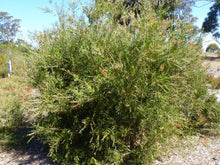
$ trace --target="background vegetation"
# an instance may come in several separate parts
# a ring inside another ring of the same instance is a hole
[[[8,76],[7,61],[7,59],[5,58],[6,57],[1,54],[0,55],[0,78],[3,78]]]
[[[7,63],[7,60],[11,60],[12,64],[12,73],[10,74],[13,74],[17,76],[24,76],[26,73],[26,59],[30,53],[29,54],[30,49],[29,47],[20,45],[21,46],[18,46],[14,44],[1,44],[0,47],[0,54],[5,55],[3,56],[7,59],[6,61]]]
[[[12,77],[8,78],[0,79],[0,143],[1,149],[10,147],[14,146],[23,145],[27,139],[26,135],[23,130],[34,116],[33,107],[32,90],[28,85],[27,81],[24,77],[18,76],[13,75]]]
[[[219,47],[215,44],[211,44],[207,47],[206,52],[216,53],[220,55],[220,51]]]
[[[203,32],[208,33],[206,32],[211,32],[213,35],[214,36],[218,38],[220,37],[220,33],[218,32],[219,22],[219,17],[220,5],[220,1],[218,0],[206,0],[209,1],[214,2],[212,8],[211,6],[210,11],[207,15],[207,17],[206,17],[204,22],[203,23],[202,28]]]
[[[31,105],[30,101],[31,99],[31,88],[27,86],[26,68],[26,64],[25,62],[30,50],[30,46],[21,40],[14,41],[14,39],[18,31],[20,19],[15,19],[11,16],[9,16],[7,12],[0,12],[0,20],[1,24],[0,33],[1,37],[0,44],[0,97],[0,141],[1,147],[9,147],[13,145],[19,145],[25,138],[24,132],[17,133],[21,130],[20,129],[27,125],[27,122],[30,118],[29,114]],[[12,64],[12,70],[10,78],[5,78],[9,76],[8,75],[7,60],[11,60]]]
[[[0,25],[1,23],[0,32],[0,43],[5,43],[3,44],[12,43],[20,26],[20,19],[13,19],[12,15],[11,17],[7,12],[0,12]]]

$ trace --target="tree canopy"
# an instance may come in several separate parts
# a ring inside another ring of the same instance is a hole
[[[87,12],[90,23],[92,23],[98,20],[102,15],[113,17],[115,21],[122,25],[129,25],[131,22],[131,15],[132,15],[136,18],[139,16],[143,16],[143,10],[146,10],[146,7],[149,8],[153,9],[155,13],[164,19],[170,19],[174,20],[179,19],[185,19],[189,18],[185,16],[190,14],[192,5],[195,4],[195,0],[111,0],[105,1],[99,0],[95,0],[95,8],[90,8],[90,10],[89,11],[87,7]],[[106,4],[107,8],[103,8]],[[105,9],[105,11],[102,10]],[[114,13],[114,15],[111,14]]]
[[[183,16],[190,13],[191,11],[191,6],[195,4],[195,0],[150,0],[153,8],[154,8],[156,12],[161,11],[161,9],[166,11],[165,17],[163,18],[169,18],[176,19],[178,18],[183,19]]]
[[[207,47],[206,52],[209,52],[216,53],[220,50],[218,46],[219,45],[214,44],[211,44]]]
[[[216,37],[220,37],[220,33],[218,32],[219,22],[218,23],[219,19],[218,18],[220,10],[220,0],[214,0],[215,2],[212,7],[211,7],[207,17],[205,19],[205,21],[204,21],[202,26],[203,32],[210,32]]]
[[[13,19],[13,16],[11,16],[6,12],[0,12],[0,43],[7,43],[12,42],[17,33],[19,28],[20,28],[20,19]]]

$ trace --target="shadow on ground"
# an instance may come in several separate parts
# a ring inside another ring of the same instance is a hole
[[[57,163],[51,162],[53,161],[48,158],[48,152],[46,147],[39,141],[35,138],[34,138],[28,143],[29,138],[28,136],[29,132],[30,134],[31,128],[20,128],[13,136],[13,141],[10,141],[10,138],[8,142],[12,142],[7,144],[6,143],[7,149],[5,150],[0,150],[0,163],[6,164],[21,165],[58,165]]]
[[[218,60],[217,61],[219,60],[220,62],[220,56],[218,57],[204,57],[205,60],[214,61]]]

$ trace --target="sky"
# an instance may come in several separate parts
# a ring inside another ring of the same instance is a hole
[[[39,8],[49,7],[50,8],[54,6],[49,3],[49,0],[0,0],[0,12],[7,12],[16,19],[21,19],[21,24],[20,22],[21,27],[19,32],[18,37],[19,38],[27,39],[29,33],[39,31],[52,27],[58,19],[57,17],[51,14],[47,13],[46,13]],[[201,27],[203,22],[209,11],[209,9],[212,5],[213,3],[205,1],[200,1],[195,4],[197,5],[192,8],[193,10],[192,14],[196,17],[198,17],[196,24],[200,29]],[[56,1],[60,3],[64,0],[55,0],[52,2]],[[86,4],[85,1],[84,4]]]
[[[14,19],[21,19],[20,26],[21,26],[20,31],[21,31],[19,35],[26,34],[28,33],[26,32],[33,32],[41,30],[45,28],[50,27],[56,22],[57,18],[51,14],[43,12],[40,8],[47,7],[51,7],[49,0],[0,0],[0,11],[3,12],[8,12],[11,17],[12,15]]]
[[[204,1],[201,0],[199,1],[195,4],[196,5],[192,7],[192,15],[195,17],[197,17],[197,20],[195,24],[196,25],[200,28],[202,27],[203,22],[207,16],[207,14],[210,10],[210,8],[213,4],[213,2],[208,2],[204,0]]]

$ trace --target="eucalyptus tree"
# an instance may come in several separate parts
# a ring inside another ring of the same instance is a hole
[[[18,19],[13,19],[13,16],[11,16],[6,12],[0,12],[0,43],[7,43],[12,42],[17,33],[19,28],[20,28],[20,21],[22,20]]]
[[[136,20],[138,16],[142,15],[142,11],[145,10],[144,7],[148,6],[148,8],[152,8],[156,14],[161,16],[163,20],[164,19],[170,19],[174,20],[179,19],[185,19],[187,15],[188,17],[190,14],[192,5],[194,5],[196,0],[104,0],[106,1],[100,0],[95,0],[95,8],[92,8],[85,10],[88,14],[89,22],[92,23],[98,20],[100,15],[103,15],[113,17],[119,24],[124,25],[130,25],[131,21],[131,16],[132,14]],[[102,6],[106,4],[108,4],[108,8],[105,8],[105,11],[101,10],[104,8]],[[114,11],[113,13],[112,11],[113,9]],[[114,15],[110,14],[114,13]]]

